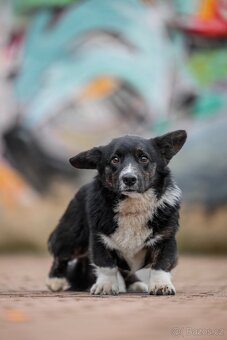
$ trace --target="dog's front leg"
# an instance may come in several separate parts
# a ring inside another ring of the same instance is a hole
[[[97,267],[96,270],[97,279],[96,282],[91,288],[90,293],[96,295],[117,295],[119,292],[119,288],[118,284],[117,275],[118,270],[117,267],[110,268],[108,267]]]
[[[148,289],[150,295],[175,295],[176,291],[174,286],[171,280],[171,275],[170,271],[175,267],[177,260],[177,250],[175,238],[174,237],[168,240],[167,240],[159,247],[157,247],[157,254],[152,258],[156,259],[151,264],[151,270],[149,282]]]
[[[105,246],[105,245],[100,242],[100,238],[96,235],[97,236],[93,236],[91,244],[92,244],[91,250],[92,256],[92,261],[95,268],[97,278],[95,284],[91,288],[90,293],[96,295],[117,295],[119,292],[119,286],[117,277],[118,269],[116,264],[116,260],[111,252]]]

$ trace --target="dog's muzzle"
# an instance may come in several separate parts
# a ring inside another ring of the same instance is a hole
[[[135,173],[130,172],[123,174],[120,178],[120,189],[121,191],[130,192],[138,191],[138,177]]]
[[[123,176],[122,177],[122,181],[126,187],[130,187],[129,188],[134,186],[136,184],[137,180],[137,176],[136,176],[132,174],[127,174]]]

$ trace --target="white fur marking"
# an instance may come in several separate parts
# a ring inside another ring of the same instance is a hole
[[[158,208],[164,208],[166,203],[170,204],[172,206],[176,204],[180,200],[181,192],[179,188],[174,183],[174,187],[166,190],[165,194],[158,200],[152,188],[143,193],[134,193],[130,194],[115,207],[116,218],[118,227],[114,233],[109,236],[102,234],[100,234],[101,239],[106,246],[110,249],[118,250],[121,256],[123,256],[129,265],[132,271],[140,269],[143,264],[145,253],[143,250],[146,239],[152,236],[153,232],[152,228],[146,225],[150,218],[152,224],[152,219]],[[162,239],[162,235],[158,235],[155,237],[150,239],[146,242],[146,246],[152,246]]]
[[[116,230],[112,236],[111,234],[111,240],[115,246],[114,248],[118,250],[128,257],[133,257],[142,249],[144,245],[144,241],[152,234],[152,229],[147,227],[147,222],[154,212],[155,202],[156,198],[153,191],[151,189],[146,192],[142,194],[134,194],[133,196],[129,196],[123,200],[117,205],[115,209],[118,226]]]
[[[170,205],[170,206],[174,206],[176,203],[180,201],[181,197],[181,191],[178,186],[174,183],[174,187],[166,190],[166,191],[163,196],[162,196],[158,202],[158,207],[162,207],[164,208],[166,203]]]
[[[96,272],[97,278],[96,282],[91,288],[90,293],[96,295],[117,295],[119,292],[119,288],[117,276],[118,271],[116,267],[115,268],[101,267],[96,267]]]
[[[149,282],[149,293],[154,295],[158,293],[161,295],[164,295],[175,294],[175,289],[171,281],[171,276],[170,272],[166,272],[162,270],[157,270],[151,269],[151,272]]]
[[[149,239],[147,242],[146,240],[146,244],[145,242],[146,246],[153,246],[164,237],[162,235],[159,235],[155,236],[156,237]]]
[[[136,172],[136,168],[131,165],[133,164],[129,163],[129,165],[121,170],[119,177],[121,179],[124,175],[129,174],[135,174]]]
[[[121,171],[119,176],[120,182],[120,189],[122,192],[125,188],[125,184],[123,182],[123,176],[129,174],[127,175],[132,175],[137,176],[137,169],[135,167],[134,168],[130,162],[129,165],[122,169],[122,171]]]
[[[137,292],[146,293],[148,292],[148,288],[146,284],[144,282],[138,281],[130,285],[129,286],[127,290],[129,292]]]
[[[68,283],[66,279],[64,278],[60,278],[55,277],[51,278],[47,278],[46,283],[46,287],[47,285],[48,289],[54,292],[60,291],[65,289],[68,288]]]

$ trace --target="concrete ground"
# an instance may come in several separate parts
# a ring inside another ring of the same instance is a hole
[[[174,274],[174,281],[177,291],[177,295],[163,297],[138,294],[121,294],[117,296],[109,296],[101,297],[91,296],[87,293],[73,293],[69,292],[57,293],[50,293],[45,287],[45,278],[51,262],[50,258],[27,256],[0,256],[0,340],[14,339],[19,340],[63,340],[86,340],[91,339],[96,340],[128,339],[132,340],[145,339],[172,339],[176,338],[211,339],[227,339],[227,258],[201,257],[180,257],[179,264]]]

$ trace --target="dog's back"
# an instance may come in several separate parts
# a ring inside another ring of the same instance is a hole
[[[65,212],[54,231],[51,234],[48,241],[48,248],[51,254],[56,258],[61,257],[66,258],[69,260],[87,253],[89,241],[89,229],[88,225],[86,209],[86,205],[87,197],[89,192],[89,188],[93,184],[87,184],[81,188],[69,204]]]

